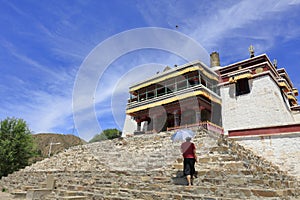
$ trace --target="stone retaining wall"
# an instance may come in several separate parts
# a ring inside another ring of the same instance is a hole
[[[277,166],[282,170],[286,172],[291,175],[296,176],[300,179],[300,133],[289,134],[268,136],[258,136],[239,138],[234,139],[241,145],[250,150],[256,154],[271,162]]]

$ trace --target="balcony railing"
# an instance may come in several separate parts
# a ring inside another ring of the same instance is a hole
[[[221,134],[224,134],[224,132],[223,128],[211,122],[207,121],[203,122],[201,122],[192,124],[179,126],[173,127],[171,127],[167,128],[167,131],[178,130],[178,129],[191,128],[202,128],[209,131]]]
[[[162,101],[167,99],[185,94],[197,91],[201,91],[202,90],[209,94],[210,94],[215,98],[220,99],[220,96],[210,90],[206,87],[200,84],[192,87],[189,87],[185,89],[173,92],[163,95],[155,97],[150,99],[146,99],[138,101],[129,101],[127,105],[127,109],[130,109],[141,106],[156,102]]]

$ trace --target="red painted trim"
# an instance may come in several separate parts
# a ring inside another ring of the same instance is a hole
[[[229,130],[228,133],[229,137],[242,136],[246,136],[265,135],[274,135],[286,133],[300,132],[300,124],[294,124],[290,125],[277,126],[269,127],[264,127],[249,129],[233,130]]]

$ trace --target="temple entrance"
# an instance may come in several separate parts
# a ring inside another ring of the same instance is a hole
[[[174,114],[168,113],[167,116],[167,120],[166,125],[167,129],[169,127],[174,127],[175,126],[174,119]]]
[[[201,112],[201,121],[211,121],[211,112],[209,110],[205,109],[204,108]]]
[[[196,125],[201,122],[210,121],[211,123],[213,115],[211,111],[211,107],[210,102],[205,101],[205,99],[200,99],[199,97],[198,102],[198,106],[193,99],[187,99],[184,101],[178,102],[174,102],[170,104],[162,105],[154,107],[153,108],[136,113],[136,117],[137,127],[141,128],[137,130],[140,130],[146,132],[158,132],[165,131],[171,128],[178,128],[187,126],[192,125]]]

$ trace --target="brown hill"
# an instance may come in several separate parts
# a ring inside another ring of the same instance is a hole
[[[81,145],[86,143],[85,141],[78,137],[70,134],[64,135],[65,134],[45,133],[41,133],[39,134],[33,134],[33,137],[36,143],[38,150],[42,157],[46,157],[50,154],[53,155],[63,151],[73,146]],[[50,151],[50,145],[52,142],[51,149]]]

